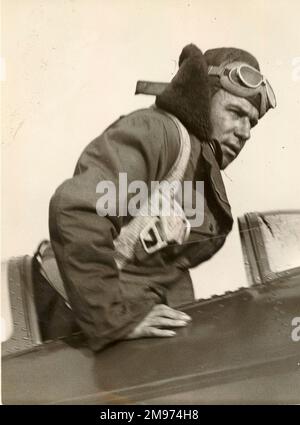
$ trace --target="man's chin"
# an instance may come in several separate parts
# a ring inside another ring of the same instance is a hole
[[[231,149],[230,148],[222,150],[223,156],[222,160],[222,164],[221,169],[223,170],[235,160],[238,155]]]
[[[223,170],[227,168],[228,166],[229,165],[230,165],[234,158],[230,159],[231,158],[225,157],[223,154],[223,159],[222,164],[220,169]]]

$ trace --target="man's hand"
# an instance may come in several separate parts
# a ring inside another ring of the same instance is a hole
[[[171,337],[176,335],[175,331],[167,329],[160,329],[163,328],[184,327],[191,321],[191,317],[184,313],[180,311],[173,309],[166,305],[162,304],[159,305],[155,305],[148,315],[136,327],[125,339],[134,339],[146,337]]]

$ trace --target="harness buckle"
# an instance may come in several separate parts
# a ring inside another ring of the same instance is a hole
[[[164,234],[160,221],[160,217],[155,217],[152,221],[144,227],[140,233],[140,239],[144,249],[149,255],[167,246],[168,242],[164,239],[163,240],[162,234]]]

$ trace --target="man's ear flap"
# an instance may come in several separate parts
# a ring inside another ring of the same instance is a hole
[[[156,99],[156,105],[164,109],[178,117],[186,127],[202,141],[206,141],[210,140],[211,129],[210,118],[210,88],[207,69],[207,65],[204,56],[199,48],[193,44],[188,44],[182,51],[179,60],[179,70],[173,79],[163,92]]]

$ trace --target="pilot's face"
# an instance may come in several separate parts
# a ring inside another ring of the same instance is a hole
[[[211,105],[212,138],[217,140],[220,144],[223,155],[222,167],[220,168],[224,169],[236,158],[250,136],[251,128],[257,124],[259,116],[258,110],[247,100],[244,98],[236,96],[220,88],[212,98]]]

